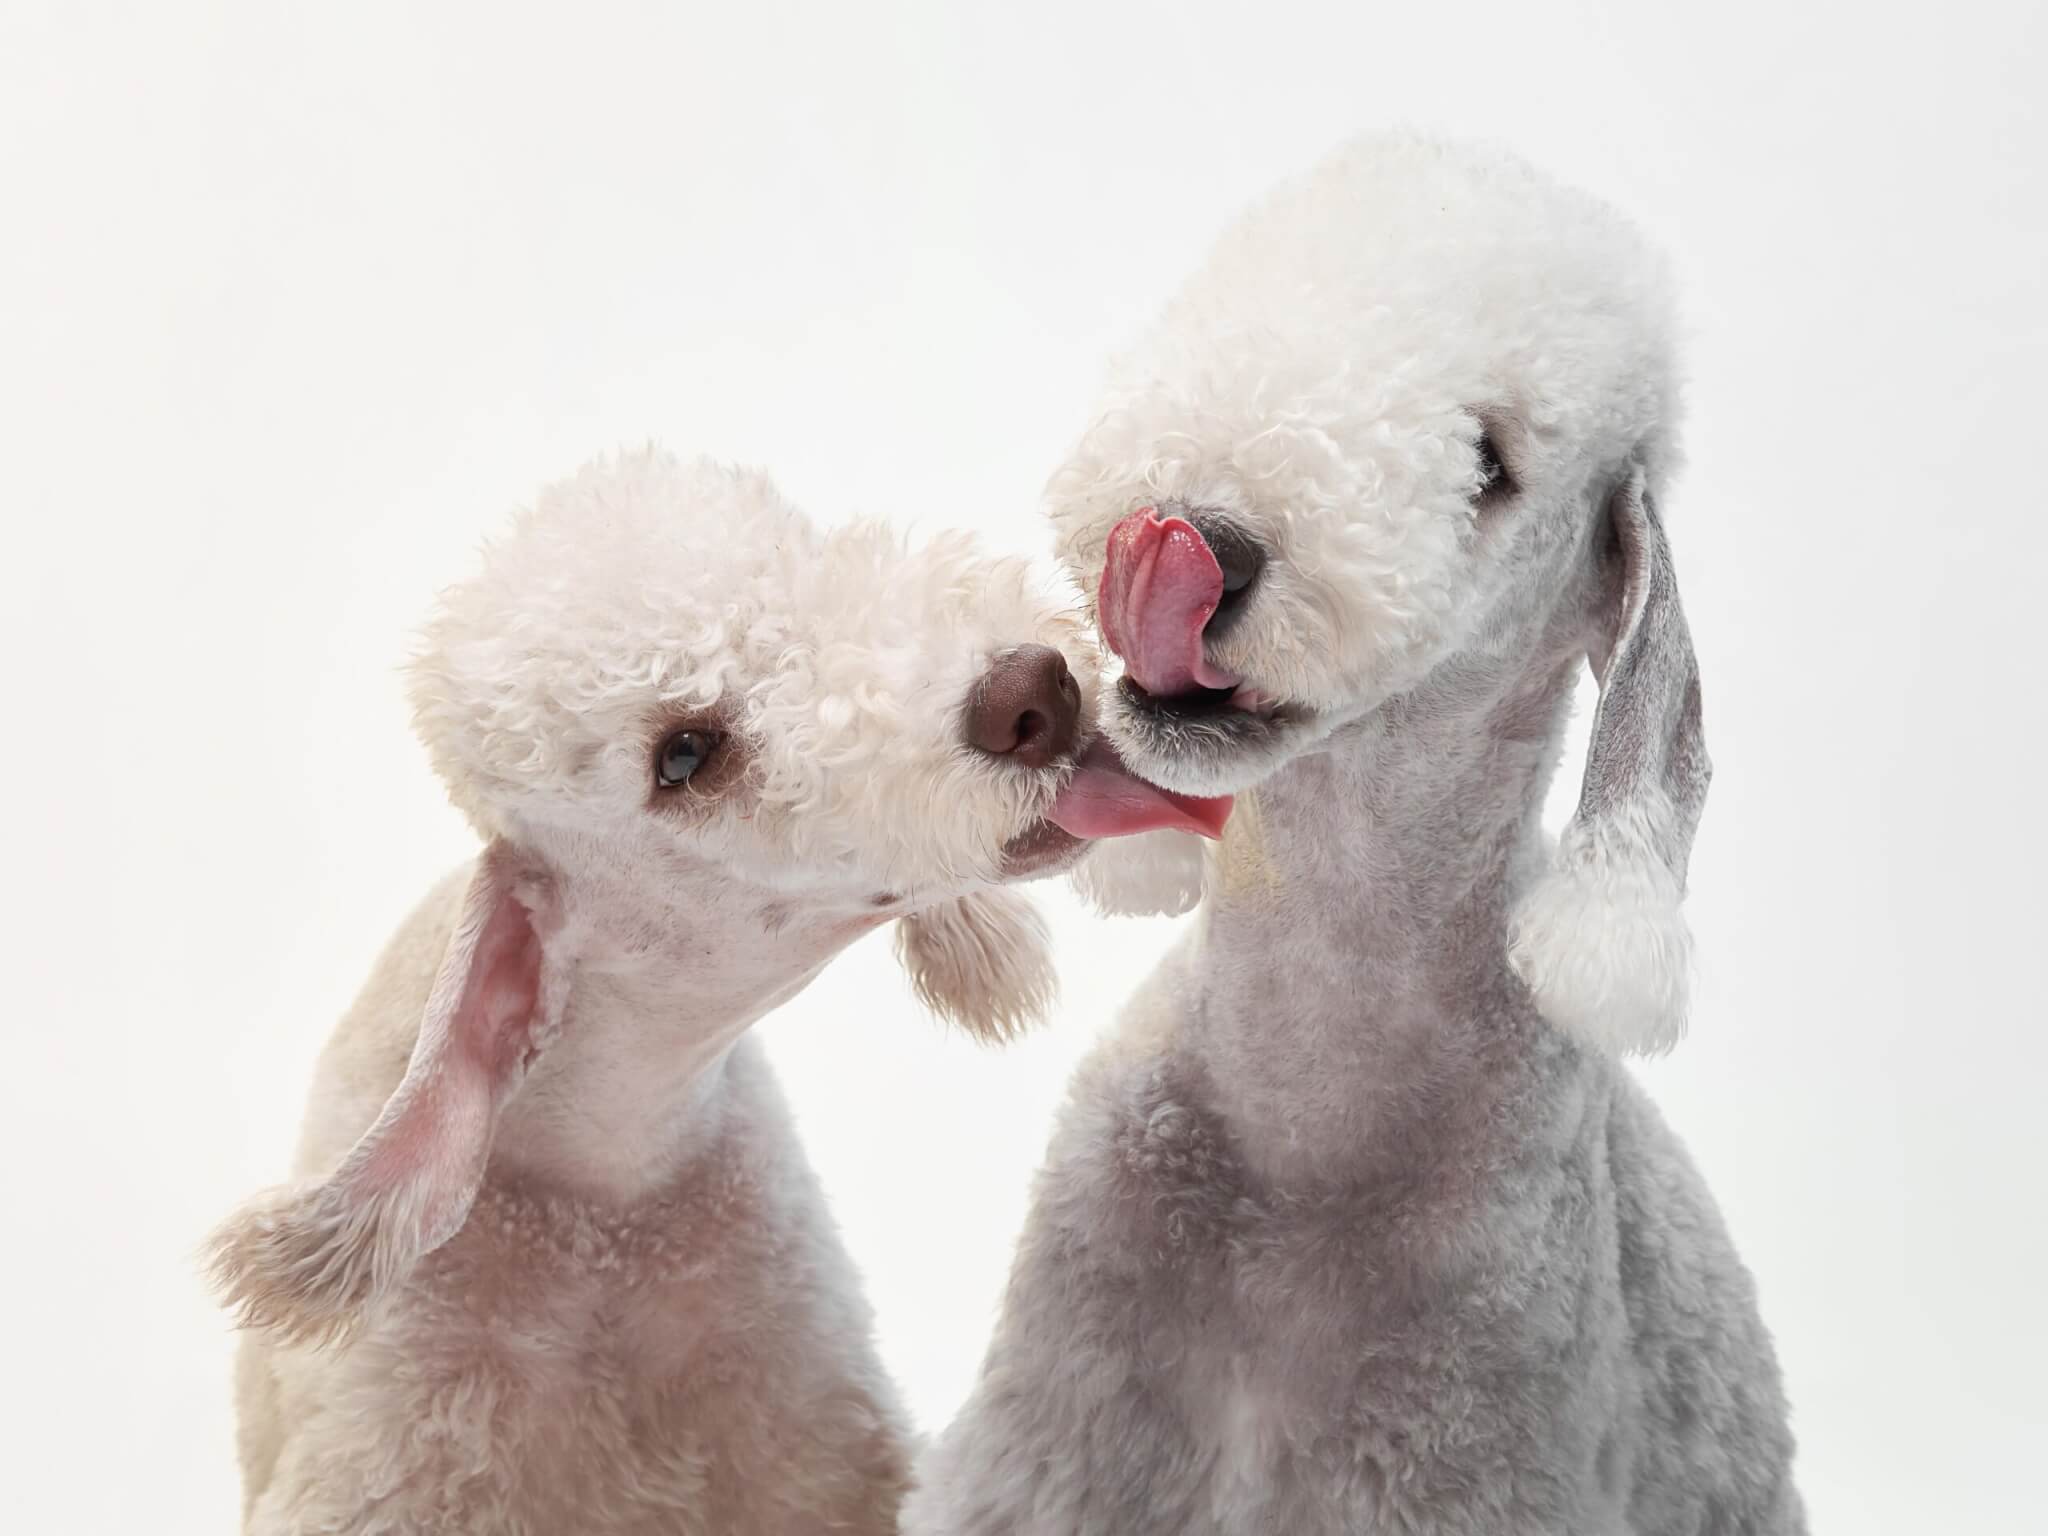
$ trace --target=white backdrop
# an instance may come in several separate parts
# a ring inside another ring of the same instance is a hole
[[[2041,1001],[2043,420],[2048,413],[2048,175],[2040,97],[2048,60],[2039,5],[1678,7],[1493,5],[363,6],[5,4],[0,9],[0,418],[5,518],[7,1068],[0,1079],[8,1531],[224,1531],[236,1512],[224,1331],[190,1259],[210,1223],[285,1166],[311,1058],[392,924],[469,842],[408,734],[395,668],[434,588],[462,573],[476,540],[543,480],[628,439],[761,461],[819,517],[882,510],[1036,549],[1035,492],[1087,412],[1101,359],[1166,293],[1240,201],[1356,129],[1402,120],[1498,137],[1633,208],[1679,254],[1693,330],[1692,466],[1669,507],[1719,771],[1693,868],[1705,987],[1691,1042],[1647,1075],[1709,1174],[1758,1279],[1789,1378],[1817,1532],[2036,1532],[2044,1430],[2048,1010]],[[971,1380],[1062,1079],[1168,938],[1170,925],[1098,923],[1053,891],[1066,984],[1057,1026],[1005,1055],[949,1039],[914,1009],[880,939],[867,941],[765,1028],[878,1309],[884,1352],[925,1425],[942,1423]]]

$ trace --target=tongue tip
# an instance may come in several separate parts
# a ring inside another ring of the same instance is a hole
[[[1234,805],[1234,796],[1225,795],[1217,797],[1176,797],[1182,809],[1188,813],[1192,824],[1190,829],[1207,839],[1221,841]]]
[[[1221,838],[1233,806],[1233,796],[1203,797],[1176,794],[1132,776],[1105,741],[1092,748],[1047,818],[1074,836],[1091,839],[1131,835],[1161,829],[1185,831],[1214,840]]]
[[[1161,817],[1171,817],[1171,825],[1211,840],[1221,840],[1234,806],[1234,796],[1202,796],[1188,795],[1149,785],[1148,789],[1158,798]]]

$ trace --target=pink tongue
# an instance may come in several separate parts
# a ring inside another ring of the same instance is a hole
[[[1086,753],[1050,811],[1048,819],[1073,836],[1092,839],[1133,834],[1163,828],[1191,831],[1206,837],[1220,838],[1234,803],[1230,796],[1207,798],[1179,795],[1132,777],[1107,742],[1099,738]]]
[[[1124,659],[1128,675],[1149,694],[1166,698],[1198,688],[1233,688],[1240,680],[1209,665],[1204,655],[1201,634],[1221,599],[1223,577],[1219,564],[1196,529],[1182,518],[1160,518],[1155,509],[1146,508],[1126,516],[1110,533],[1098,604],[1101,627],[1111,649]]]

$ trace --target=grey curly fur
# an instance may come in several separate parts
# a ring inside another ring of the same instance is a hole
[[[969,1402],[925,1457],[904,1525],[913,1536],[1410,1536],[1794,1536],[1804,1528],[1778,1371],[1750,1282],[1700,1176],[1616,1052],[1667,1046],[1683,1024],[1687,938],[1676,908],[1707,779],[1696,674],[1656,505],[1673,461],[1674,392],[1662,275],[1620,220],[1504,156],[1400,138],[1363,143],[1269,199],[1232,233],[1115,378],[1109,403],[1049,491],[1063,556],[1095,591],[1111,527],[1148,505],[1228,521],[1269,553],[1242,613],[1207,642],[1207,661],[1278,705],[1225,731],[1175,730],[1120,695],[1105,717],[1132,767],[1177,790],[1242,796],[1193,926],[1075,1079],[1039,1181],[992,1344]],[[1579,669],[1590,654],[1605,690],[1578,816],[1554,853],[1538,822]],[[1482,489],[1477,438],[1484,425],[1512,476],[1506,494]],[[1106,849],[1091,878],[1113,888]]]

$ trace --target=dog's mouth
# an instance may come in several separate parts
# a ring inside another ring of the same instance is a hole
[[[1253,687],[1197,688],[1164,697],[1149,691],[1128,673],[1118,681],[1117,691],[1128,713],[1166,724],[1204,725],[1246,735],[1257,735],[1274,727],[1306,718],[1306,711],[1279,701]]]
[[[1234,803],[1230,796],[1195,796],[1168,790],[1132,775],[1108,739],[1098,736],[1077,759],[1046,815],[1003,846],[1001,863],[1006,877],[1015,878],[1050,873],[1076,862],[1090,841],[1166,829],[1183,831],[1213,839],[1220,838]]]
[[[1003,879],[1020,880],[1057,874],[1078,863],[1087,846],[1087,840],[1073,835],[1050,820],[1041,819],[1005,843],[1000,850],[999,869]]]
[[[1166,515],[1148,507],[1128,515],[1111,531],[1097,606],[1104,638],[1127,668],[1118,686],[1121,722],[1131,744],[1148,759],[1178,752],[1264,744],[1306,719],[1306,712],[1275,698],[1252,682],[1213,663],[1206,643],[1243,615],[1265,563],[1265,553],[1244,533],[1214,514]]]

